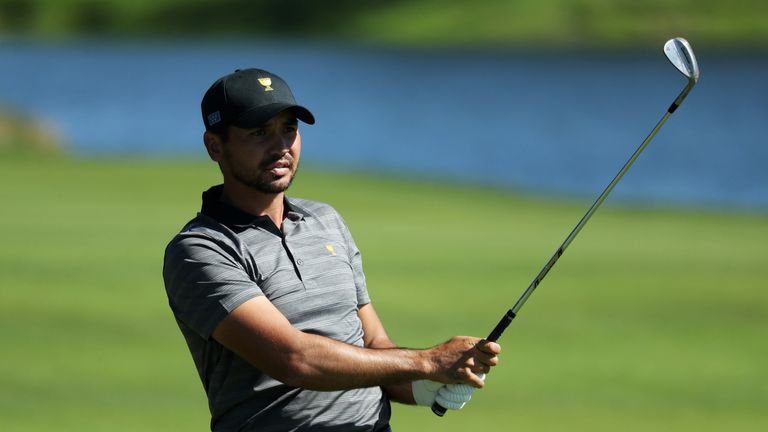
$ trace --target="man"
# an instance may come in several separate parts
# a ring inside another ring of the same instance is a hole
[[[204,143],[210,158],[219,164],[224,183],[203,193],[202,211],[171,241],[166,250],[163,273],[170,306],[189,347],[205,389],[212,416],[212,431],[296,431],[388,431],[391,401],[429,406],[436,400],[447,408],[460,409],[468,399],[472,389],[483,387],[483,376],[498,362],[499,345],[470,337],[456,337],[432,348],[420,350],[397,348],[387,335],[371,303],[366,286],[359,252],[341,216],[328,204],[286,197],[285,193],[297,173],[301,149],[298,120],[313,125],[314,116],[297,102],[284,80],[262,69],[239,70],[216,81],[203,97]]]

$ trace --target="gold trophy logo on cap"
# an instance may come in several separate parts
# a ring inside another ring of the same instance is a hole
[[[272,83],[271,78],[267,77],[268,78],[258,78],[258,82],[266,89],[263,91],[270,91],[274,90],[271,86]]]

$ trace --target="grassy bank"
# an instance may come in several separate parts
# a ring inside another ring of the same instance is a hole
[[[52,37],[80,35],[137,36],[145,35],[210,37],[216,35],[233,36],[330,38],[372,43],[418,45],[466,45],[526,47],[655,47],[668,37],[683,35],[706,47],[768,47],[768,3],[758,0],[724,2],[717,0],[647,0],[642,2],[606,0],[489,0],[481,2],[462,0],[448,2],[433,0],[368,1],[344,0],[329,3],[310,0],[294,0],[287,3],[277,0],[163,0],[145,1],[123,0],[0,0],[0,29],[3,33]]]
[[[767,258],[768,218],[761,216],[608,208],[599,211],[536,293],[503,339],[503,362],[466,410],[439,420],[425,409],[395,407],[395,430],[465,430],[500,429],[622,431],[763,431],[768,425],[764,330],[768,324]],[[160,275],[165,242],[198,210],[200,191],[219,180],[211,163],[202,162],[41,161],[0,159],[1,237],[0,272],[0,431],[205,430],[208,420],[206,402],[189,354],[168,309]],[[505,193],[304,170],[292,193],[330,202],[343,212],[363,252],[372,298],[393,339],[405,346],[426,346],[458,334],[486,334],[589,205],[536,200]]]
[[[62,139],[58,136],[50,126],[36,119],[30,115],[22,113],[0,104],[0,159],[47,158],[56,158],[64,155],[64,147]]]

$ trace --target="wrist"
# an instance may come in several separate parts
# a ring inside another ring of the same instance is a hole
[[[435,359],[434,349],[428,349],[414,350],[415,358],[414,367],[417,373],[415,380],[433,380],[438,370]]]

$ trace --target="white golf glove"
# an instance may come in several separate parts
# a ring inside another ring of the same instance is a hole
[[[453,410],[461,410],[471,398],[473,393],[478,389],[467,384],[451,384],[445,385],[441,383],[427,380],[420,380],[412,382],[412,391],[417,405],[426,406],[431,406],[435,401],[445,408]],[[485,374],[479,374],[480,379],[485,379]]]
[[[440,389],[445,386],[443,383],[427,380],[412,381],[412,391],[416,404],[422,406],[432,406]]]

